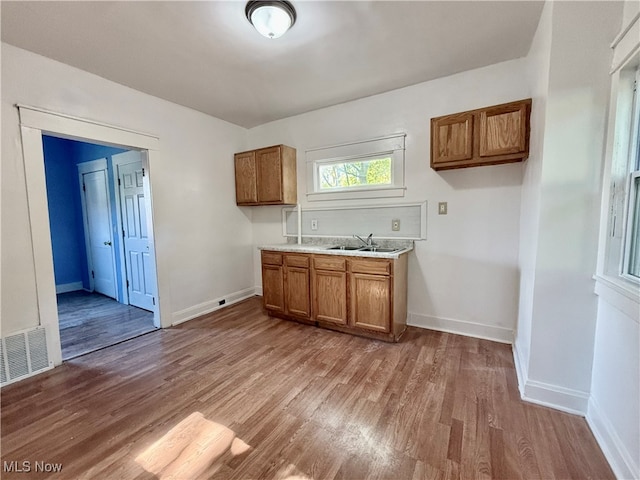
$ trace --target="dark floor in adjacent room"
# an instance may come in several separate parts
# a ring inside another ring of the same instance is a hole
[[[139,308],[119,303],[115,300],[100,294],[81,291],[57,294],[58,312],[63,361],[90,352],[157,330],[153,323],[153,313]]]

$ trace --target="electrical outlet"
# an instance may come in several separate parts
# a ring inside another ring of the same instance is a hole
[[[447,215],[447,212],[448,208],[447,202],[439,202],[438,205],[438,214],[441,215]]]
[[[312,219],[311,222],[311,230],[315,231],[316,230],[318,229],[318,223],[317,219]]]
[[[393,219],[392,222],[392,231],[399,231],[400,229],[400,220],[398,219]]]

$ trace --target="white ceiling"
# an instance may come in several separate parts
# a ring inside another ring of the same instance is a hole
[[[245,1],[161,2],[133,1],[1,2],[2,41],[40,54],[122,84],[248,128],[274,120],[526,55],[536,29],[543,5],[541,1],[412,1],[293,1],[298,15],[295,26],[280,39],[270,40],[259,35],[244,17]]]

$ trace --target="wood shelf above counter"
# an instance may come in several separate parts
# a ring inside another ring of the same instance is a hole
[[[437,117],[431,119],[431,169],[442,170],[517,162],[525,160],[529,154],[529,145],[531,98],[518,101],[487,107],[475,110]]]

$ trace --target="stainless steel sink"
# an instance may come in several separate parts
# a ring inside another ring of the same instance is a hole
[[[370,247],[363,247],[358,250],[361,251],[370,252],[387,253],[391,253],[402,250],[401,248],[389,248],[372,246]]]
[[[363,247],[353,246],[332,246],[334,247],[329,247],[326,249],[331,250],[345,250],[352,251],[359,250]]]

